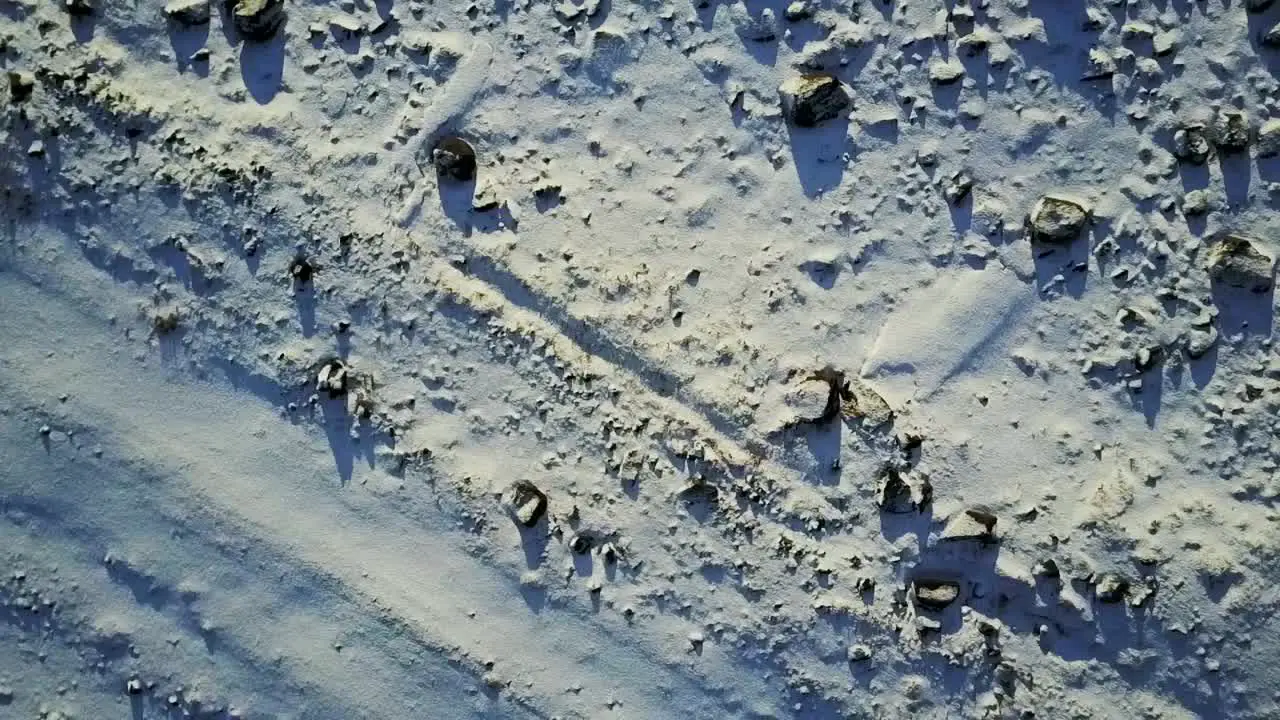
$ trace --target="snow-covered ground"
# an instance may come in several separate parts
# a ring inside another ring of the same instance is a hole
[[[1277,718],[1279,485],[1280,363],[1271,342],[1280,163],[1280,5],[1260,0],[901,2],[517,1],[393,2],[0,0],[0,719],[102,718]],[[440,141],[458,136],[476,153],[474,179],[452,177]]]

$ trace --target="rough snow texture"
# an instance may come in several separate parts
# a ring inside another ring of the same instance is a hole
[[[1280,161],[1274,154],[1278,4],[997,0],[988,3],[778,2],[288,2],[287,20],[261,42],[242,42],[222,2],[208,24],[168,21],[162,2],[0,0],[0,224],[0,718],[777,718],[1274,718],[1280,661],[1276,419],[1280,396],[1270,283],[1227,293],[1210,282],[1210,244],[1227,233],[1251,238],[1260,257],[1275,258]],[[785,122],[777,89],[792,77],[828,72],[850,89],[854,111],[809,129]],[[828,369],[887,418],[882,425],[842,413],[796,423],[795,386]],[[1042,196],[1075,198],[1090,215],[1073,243],[1031,243],[1028,214]],[[431,149],[455,134],[477,149],[476,181],[438,184]],[[503,493],[523,479],[547,496],[546,514],[520,511]],[[997,517],[992,536],[943,527],[974,508]],[[956,601],[919,605],[911,588],[954,582]],[[901,501],[882,514],[876,498],[890,478]],[[1188,127],[1219,144],[1189,150]],[[1105,55],[1116,67],[1098,78],[1089,59]]]

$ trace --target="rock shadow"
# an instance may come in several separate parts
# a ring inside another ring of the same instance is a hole
[[[285,39],[283,27],[270,39],[262,42],[244,42],[241,47],[240,58],[241,75],[245,86],[254,101],[261,105],[269,104],[282,87],[285,52]]]
[[[805,195],[813,198],[838,187],[844,175],[848,152],[848,130],[850,122],[847,117],[842,117],[813,128],[802,128],[788,122],[787,127],[792,156],[798,180]]]

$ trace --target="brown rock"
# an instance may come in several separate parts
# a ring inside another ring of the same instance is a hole
[[[247,40],[259,42],[270,39],[285,22],[286,16],[284,0],[234,0],[232,12],[234,24],[239,34]]]
[[[940,536],[942,540],[956,541],[973,540],[988,542],[995,540],[994,529],[998,519],[994,514],[981,507],[973,507],[958,513],[948,520]]]
[[[1256,242],[1240,235],[1227,235],[1216,242],[1209,249],[1207,259],[1207,267],[1212,281],[1216,284],[1245,289],[1261,293],[1272,288],[1275,259],[1257,248]]]
[[[779,88],[783,113],[787,120],[800,127],[813,127],[846,114],[853,106],[852,97],[836,77],[825,73],[810,73],[787,79]]]
[[[512,484],[504,494],[504,499],[513,517],[522,525],[526,527],[534,527],[545,513],[548,505],[548,497],[531,482],[526,480],[521,480]]]
[[[918,605],[931,610],[940,610],[948,606],[958,598],[960,589],[958,583],[948,579],[921,577],[914,580],[914,590],[915,600]]]
[[[1087,221],[1088,213],[1081,204],[1073,200],[1045,194],[1036,204],[1030,213],[1029,220],[1033,240],[1054,244],[1066,244],[1077,238]]]
[[[470,181],[475,178],[477,167],[477,156],[473,147],[465,140],[458,137],[450,136],[441,139],[432,151],[432,161],[441,177],[445,177],[462,182]]]

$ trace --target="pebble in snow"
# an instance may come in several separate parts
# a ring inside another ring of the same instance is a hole
[[[270,39],[287,19],[283,0],[236,0],[232,12],[235,27],[241,36],[252,41],[264,41]]]
[[[1224,152],[1241,152],[1248,147],[1250,140],[1250,125],[1247,115],[1242,111],[1234,109],[1223,109],[1215,116],[1213,124],[1213,140],[1215,145]]]
[[[1211,150],[1207,137],[1205,126],[1200,124],[1189,124],[1175,131],[1173,141],[1173,153],[1179,160],[1198,165],[1203,164],[1209,157]]]
[[[317,390],[328,393],[331,398],[340,396],[346,393],[349,385],[350,375],[348,367],[340,360],[335,358],[324,364],[319,371],[317,377]]]
[[[1247,238],[1237,235],[1228,235],[1212,245],[1208,251],[1207,265],[1211,280],[1215,283],[1237,288],[1245,288],[1255,292],[1265,292],[1272,287],[1274,267],[1274,259],[1269,255],[1259,250],[1254,242]]]
[[[513,517],[522,525],[526,527],[534,527],[545,513],[548,505],[547,496],[531,482],[523,479],[514,483],[509,487],[504,495],[504,499]]]
[[[819,423],[831,418],[836,408],[833,395],[833,388],[828,382],[815,378],[807,378],[785,393],[784,401],[794,415],[794,423]]]
[[[1068,243],[1075,239],[1083,228],[1087,219],[1087,213],[1084,207],[1076,201],[1057,196],[1045,195],[1038,200],[1030,215],[1029,220],[1033,240],[1056,244]]]
[[[882,512],[894,514],[903,514],[911,512],[917,509],[910,486],[903,480],[896,469],[887,468],[877,495],[876,504]]]
[[[442,139],[435,147],[432,152],[432,161],[441,177],[448,178],[462,182],[474,179],[477,167],[477,158],[474,148],[466,141],[458,137],[450,136]]]
[[[167,18],[183,26],[196,26],[205,24],[210,22],[211,12],[209,0],[172,0],[164,6],[164,13]]]
[[[1259,128],[1257,138],[1257,153],[1259,157],[1269,157],[1280,155],[1280,119],[1269,119]]]
[[[30,73],[17,71],[9,71],[8,78],[10,102],[14,104],[25,102],[33,94],[35,83],[34,77]]]
[[[941,539],[952,541],[975,540],[987,542],[995,539],[994,529],[998,519],[994,514],[984,508],[976,507],[964,510],[948,520],[941,534]]]
[[[854,645],[848,649],[847,654],[849,662],[860,662],[870,659],[872,655],[871,649],[864,645]]]
[[[1112,603],[1121,601],[1129,587],[1129,583],[1125,578],[1113,573],[1107,573],[1097,577],[1095,585],[1095,594],[1099,602]]]
[[[916,603],[925,609],[939,610],[948,606],[958,598],[960,589],[958,583],[951,580],[927,577],[922,577],[914,580],[914,592]]]
[[[814,127],[839,117],[851,110],[853,104],[851,96],[838,79],[828,73],[809,73],[786,79],[779,88],[783,113],[788,120],[799,127]]]
[[[93,0],[64,0],[63,6],[66,12],[71,15],[77,17],[85,17],[93,15],[96,9]]]
[[[841,411],[846,417],[859,419],[864,427],[871,428],[881,427],[894,419],[894,412],[882,396],[867,384],[859,380],[854,380],[843,387],[841,394],[842,404]]]

